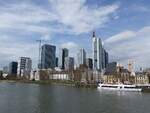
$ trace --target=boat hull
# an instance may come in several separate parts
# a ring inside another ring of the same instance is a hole
[[[100,85],[96,88],[99,90],[105,90],[118,91],[122,91],[135,92],[141,92],[142,90],[142,88],[136,88],[136,86],[130,85],[132,86],[128,85]],[[114,89],[114,87],[115,87],[115,88]]]

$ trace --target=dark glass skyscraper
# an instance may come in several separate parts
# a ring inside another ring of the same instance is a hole
[[[102,65],[102,66],[104,70],[107,66],[109,61],[107,60],[109,60],[108,56],[108,52],[106,52],[106,51],[103,47],[103,51],[102,58],[103,56]]]
[[[69,56],[69,50],[67,48],[63,48],[60,52],[59,61],[59,66],[61,69],[65,69],[65,58]]]
[[[65,70],[74,70],[74,58],[72,57],[66,57],[65,60]]]
[[[58,61],[59,61],[58,57],[56,57],[56,67],[58,67]]]
[[[105,51],[105,69],[108,65],[109,61],[109,56],[108,52]]]
[[[16,62],[11,62],[9,65],[9,74],[12,75],[17,75],[17,71],[18,63]]]
[[[56,65],[56,46],[46,44],[42,46],[41,57],[41,68],[44,69],[48,69],[49,68],[54,69]]]
[[[106,70],[105,74],[106,73],[107,74],[111,74],[116,72],[117,68],[117,62],[110,62],[112,63],[108,63]]]

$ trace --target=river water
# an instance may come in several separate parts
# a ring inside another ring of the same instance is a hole
[[[150,113],[150,93],[127,92],[105,91],[99,91],[96,89],[91,89],[77,88],[65,86],[47,85],[30,84],[18,83],[13,83],[1,82],[0,85],[0,113]]]

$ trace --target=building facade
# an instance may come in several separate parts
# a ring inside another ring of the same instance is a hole
[[[65,58],[69,56],[69,50],[66,48],[62,48],[59,54],[59,66],[61,69],[65,69]]]
[[[92,42],[93,42],[92,46],[93,50],[92,48],[93,52],[93,69],[96,70],[102,71],[102,67],[103,55],[103,51],[101,39],[96,37],[95,34],[95,32],[93,32]]]
[[[11,62],[9,65],[9,75],[11,75],[16,76],[17,74],[18,62]]]
[[[109,59],[107,58],[109,58],[108,54],[104,48],[103,48],[102,44],[101,39],[96,37],[95,32],[93,32],[92,43],[93,58],[93,69],[96,70],[101,71],[107,67]]]
[[[105,49],[104,53],[105,57],[105,67],[106,69],[109,63],[109,56],[108,51],[107,53]]]
[[[66,57],[65,60],[65,70],[74,70],[74,58],[72,57]]]
[[[20,57],[19,61],[18,62],[17,76],[20,77],[24,77],[28,79],[30,76],[30,75],[32,68],[32,62],[31,58],[25,57]]]
[[[59,61],[58,57],[56,57],[56,67],[58,67],[58,63]]]
[[[81,65],[85,65],[86,63],[86,51],[82,48],[81,48],[78,53],[77,55],[78,59],[78,67]]]
[[[93,69],[93,62],[92,58],[87,58],[86,60],[86,64],[88,68],[89,69]]]
[[[137,72],[135,76],[135,84],[139,85],[142,84],[149,84],[150,83],[148,75],[144,73]]]
[[[41,69],[48,69],[49,68],[54,69],[56,65],[56,46],[46,44],[42,46],[41,57]]]
[[[3,72],[4,71],[0,70],[0,80],[3,79]]]
[[[108,75],[108,74],[112,74],[116,73],[117,69],[117,62],[110,62],[112,63],[108,63],[105,73]]]

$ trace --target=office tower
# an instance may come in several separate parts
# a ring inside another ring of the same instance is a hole
[[[102,48],[102,69],[106,68],[105,67],[105,50],[106,49]]]
[[[87,58],[86,60],[86,64],[89,69],[93,69],[93,62],[92,58]]]
[[[65,58],[69,56],[69,50],[66,48],[62,48],[59,55],[59,66],[61,69],[65,69]]]
[[[9,65],[9,74],[15,76],[17,75],[17,72],[18,62],[11,62]]]
[[[82,65],[86,65],[86,53],[84,49],[82,49],[84,48],[80,49],[77,55],[78,59],[78,66]]]
[[[72,57],[66,57],[65,60],[65,70],[74,70],[74,58]]]
[[[109,59],[108,56],[108,52],[106,52],[106,51],[103,47],[103,51],[102,58],[103,58],[102,63],[102,69],[105,69],[107,67]]]
[[[59,60],[57,56],[56,59],[56,66],[54,67],[58,67],[58,62]]]
[[[111,62],[110,64],[109,62],[106,68],[106,74],[112,74],[116,73],[117,69],[117,62]]]
[[[41,69],[48,69],[49,68],[54,69],[56,65],[56,46],[45,44],[42,46],[41,57]]]
[[[30,78],[29,77],[31,72],[32,66],[32,62],[31,58],[25,57],[20,57],[19,61],[18,62],[17,76],[20,77]]]
[[[0,70],[0,79],[3,79],[3,72],[4,71]]]
[[[93,49],[93,69],[96,70],[102,71],[103,66],[102,68],[103,53],[103,49],[102,46],[101,39],[96,37],[95,34],[95,32],[93,32],[93,38],[92,36],[93,45],[92,43]]]
[[[105,68],[107,68],[109,61],[109,56],[108,52],[105,51]]]

